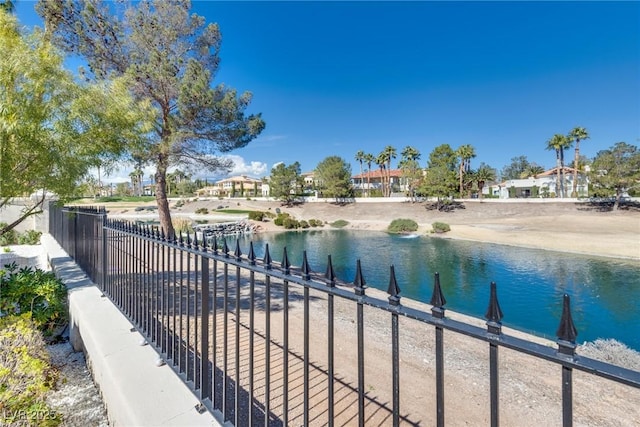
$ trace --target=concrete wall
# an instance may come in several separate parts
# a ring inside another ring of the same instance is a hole
[[[222,425],[208,410],[201,414],[195,409],[199,401],[168,365],[156,366],[160,355],[149,345],[140,345],[143,339],[138,332],[130,332],[133,326],[102,292],[95,286],[49,234],[45,234],[42,238],[52,269],[62,279],[69,289],[70,341],[75,349],[84,351],[89,368],[104,400],[110,425],[115,426],[217,426]]]

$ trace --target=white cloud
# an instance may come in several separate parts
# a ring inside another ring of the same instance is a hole
[[[267,164],[262,162],[256,161],[251,161],[248,163],[246,163],[245,159],[240,156],[236,155],[229,155],[224,157],[233,160],[234,166],[229,174],[231,176],[243,175],[247,175],[255,177],[260,177],[265,175],[268,169]]]

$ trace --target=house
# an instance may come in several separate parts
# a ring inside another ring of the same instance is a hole
[[[217,182],[212,186],[207,186],[196,191],[196,195],[200,197],[254,197],[262,194],[262,181],[259,179],[253,178],[243,175],[239,176],[235,176],[224,179]]]
[[[368,190],[382,190],[383,171],[379,169],[373,171],[369,171],[353,176],[351,180],[355,190],[358,192],[365,192]],[[389,172],[391,184],[392,192],[404,191],[404,185],[402,179],[402,170],[398,169],[391,169]],[[386,177],[386,171],[384,171]]]
[[[483,191],[483,194],[488,194],[505,198],[556,197],[556,186],[557,178],[556,168],[553,168],[534,176],[528,178],[508,180],[498,184],[486,187]],[[574,168],[566,167],[563,169],[565,197],[570,197],[573,189]],[[588,194],[588,186],[589,182],[587,174],[582,171],[578,171],[577,189],[578,197],[586,197]]]

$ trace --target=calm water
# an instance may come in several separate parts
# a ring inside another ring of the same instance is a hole
[[[614,338],[640,351],[640,262],[592,257],[548,251],[425,237],[408,238],[380,232],[338,230],[291,232],[258,234],[241,238],[241,250],[246,253],[251,239],[258,258],[263,256],[265,243],[269,244],[273,261],[281,261],[283,249],[286,245],[291,264],[299,266],[302,262],[302,253],[306,248],[311,270],[322,272],[326,270],[327,255],[331,254],[336,274],[342,281],[353,282],[356,260],[361,259],[364,277],[368,286],[387,291],[390,265],[394,265],[401,296],[427,302],[431,297],[434,273],[439,272],[447,309],[483,318],[488,302],[490,281],[496,282],[505,325],[554,339],[562,308],[562,295],[567,292],[571,297],[573,319],[578,331],[577,342],[591,341],[597,338]],[[235,241],[228,246],[233,249]]]

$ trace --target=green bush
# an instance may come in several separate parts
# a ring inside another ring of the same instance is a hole
[[[349,223],[348,221],[344,220],[337,220],[330,224],[333,227],[338,228],[342,228],[348,225]]]
[[[248,219],[250,220],[259,221],[263,221],[265,217],[265,212],[259,211],[253,211],[248,213]]]
[[[442,233],[450,231],[450,227],[448,224],[441,222],[435,222],[432,224],[433,230],[433,232],[438,233]]]
[[[309,221],[309,225],[312,227],[323,227],[324,225],[323,221],[315,219],[310,219]]]
[[[410,219],[394,219],[388,227],[387,231],[391,233],[408,233],[417,231],[418,225],[414,220]]]
[[[296,229],[300,227],[300,223],[296,220],[295,219],[288,216],[286,217],[285,217],[283,221],[283,225],[285,229]]]
[[[41,334],[28,313],[20,316],[8,316],[0,318],[0,425],[23,425],[56,426],[60,424],[62,420],[61,416],[46,405],[46,397],[54,387],[57,379],[57,371],[51,366],[48,352]],[[33,417],[33,423],[27,422]]]
[[[195,213],[198,214],[208,214],[209,212],[207,208],[203,207],[195,210]]]
[[[13,229],[8,231],[1,235],[0,236],[0,246],[5,246],[17,244],[18,238],[17,232]],[[3,223],[5,222],[0,222],[0,229],[6,228],[5,227],[9,224]]]
[[[43,332],[47,336],[54,335],[60,327],[66,324],[67,318],[66,300],[67,290],[63,283],[56,277],[54,273],[28,267],[18,269],[17,265],[13,263],[0,270],[0,312],[4,315],[20,315],[31,312],[31,317],[35,323]]]
[[[42,234],[42,232],[34,230],[29,230],[24,233],[18,236],[18,244],[25,245],[37,245],[40,243],[40,239]]]
[[[310,226],[310,225],[306,220],[303,220],[299,221],[299,227],[305,229],[309,228]]]
[[[284,224],[284,220],[290,217],[288,213],[278,213],[278,214],[274,220],[274,224],[279,226],[283,226]]]
[[[275,218],[277,215],[275,213],[271,212],[266,211],[268,212],[263,212],[265,217],[270,218]]]

